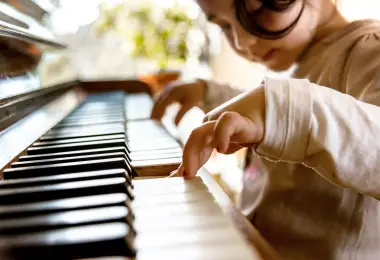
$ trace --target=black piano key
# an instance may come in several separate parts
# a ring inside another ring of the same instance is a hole
[[[123,131],[124,134],[125,128],[122,126],[113,126],[110,124],[99,124],[97,125],[91,125],[91,127],[87,126],[67,127],[66,128],[54,129],[54,128],[45,134],[45,136],[56,136],[73,135],[77,134],[77,136],[83,136],[84,134],[93,135],[100,135]]]
[[[0,236],[0,251],[5,252],[5,255],[9,255],[13,258],[20,259],[74,259],[94,257],[120,256],[133,257],[136,253],[133,246],[134,234],[126,223],[117,222],[102,224],[90,225],[66,228],[48,231],[25,234],[17,235]]]
[[[88,120],[84,119],[71,122],[62,122],[58,124],[53,128],[56,129],[60,129],[68,127],[85,126],[101,124],[114,123],[123,122],[126,120],[123,118],[103,118],[105,119],[98,118],[100,119],[92,120]]]
[[[86,111],[79,111],[75,112],[70,116],[67,117],[63,120],[80,119],[84,119],[84,120],[88,119],[107,118],[112,119],[112,117],[117,118],[115,117],[119,117],[124,120],[125,116],[122,110],[124,109],[120,108],[120,109],[111,111],[98,110]],[[96,115],[100,117],[96,117],[93,115]]]
[[[129,149],[125,141],[125,139],[117,139],[113,140],[95,141],[90,142],[80,143],[76,143],[64,144],[47,146],[35,147],[31,147],[27,149],[27,154],[33,155],[40,154],[49,153],[66,152],[76,150],[85,150],[89,149],[106,148],[118,146],[124,146],[127,150],[129,153]]]
[[[118,103],[122,102],[125,96],[125,93],[122,91],[109,91],[105,92],[97,93],[92,93],[88,96],[86,98],[85,102],[81,104],[81,105],[79,108],[89,103],[101,103],[99,104],[106,103]]]
[[[78,162],[92,161],[97,160],[110,159],[123,158],[126,162],[123,167],[130,175],[135,176],[135,173],[130,160],[126,153],[111,153],[105,154],[91,155],[71,157],[66,157],[50,159],[40,160],[31,160],[18,162],[14,162],[11,166],[11,168],[19,168],[24,167],[41,166],[55,164],[69,163]],[[76,171],[75,169],[69,171]],[[77,167],[79,166],[74,166]]]
[[[121,139],[125,138],[125,135],[123,134],[111,134],[113,135],[96,136],[86,137],[72,138],[68,138],[60,140],[50,141],[44,141],[36,142],[32,145],[36,147],[39,146],[44,146],[53,145],[64,144],[82,142],[86,142],[95,141],[106,140]]]
[[[19,161],[41,160],[56,158],[70,157],[79,156],[94,155],[108,153],[120,152],[126,154],[129,159],[128,153],[125,147],[121,146],[117,146],[117,147],[106,148],[92,149],[73,151],[66,152],[52,153],[34,155],[20,156],[18,160]]]
[[[60,122],[59,124],[55,125],[53,129],[56,130],[64,130],[68,128],[75,127],[89,127],[93,126],[102,125],[113,123],[124,123],[126,119],[122,118],[109,118],[103,119],[99,118],[95,120],[82,119],[74,120],[71,121],[73,122],[68,121],[64,122]]]
[[[123,108],[123,102],[116,102],[118,101],[112,102],[99,101],[93,102],[88,102],[88,100],[83,103],[74,111],[71,113],[75,113],[81,111],[86,111],[103,110],[107,111],[118,110],[121,108]]]
[[[94,208],[108,206],[125,206],[131,209],[131,203],[129,199],[126,194],[122,193],[115,193],[111,194],[107,194],[91,196],[86,196],[73,198],[61,199],[23,204],[17,204],[2,206],[0,206],[0,218],[16,218],[28,216],[32,216],[44,214],[58,212],[62,212],[77,209],[77,210],[82,209]]]
[[[86,114],[93,115],[97,113],[101,114],[118,113],[116,112],[123,113],[124,105],[120,103],[118,104],[115,103],[111,104],[99,104],[83,103],[83,105],[74,110],[69,116],[69,117],[74,115],[81,114]]]
[[[103,170],[122,168],[128,170],[127,161],[123,158],[113,158],[111,159],[107,159],[95,160],[64,163],[45,165],[25,167],[13,168],[9,168],[3,171],[3,175],[4,179],[11,179],[28,178],[55,175],[69,173],[73,173],[90,171]],[[133,172],[128,172],[129,176],[131,176]]]
[[[83,104],[70,114],[71,115],[86,113],[89,114],[93,114],[96,112],[105,112],[103,113],[118,111],[123,111],[124,107],[123,104],[119,103],[120,104],[114,103],[85,103],[87,102],[83,103]]]
[[[75,131],[68,133],[47,134],[41,137],[39,141],[47,141],[58,140],[74,138],[88,137],[95,136],[104,136],[116,134],[124,134],[125,130],[122,128],[117,128],[119,129],[115,129],[100,131],[94,131],[90,130],[74,132]]]
[[[105,207],[90,209],[72,210],[72,211],[52,213],[38,216],[25,217],[18,219],[0,219],[0,236],[3,235],[18,234],[43,231],[48,230],[62,228],[73,227],[81,225],[88,225],[105,223],[110,222],[126,222],[133,231],[133,217],[130,210],[126,207],[122,206],[114,206],[112,207]]]
[[[43,185],[63,183],[68,182],[88,180],[97,179],[111,178],[116,177],[122,177],[126,178],[129,184],[131,184],[131,180],[129,174],[123,169],[113,169],[111,170],[105,170],[85,172],[72,173],[55,175],[43,177],[12,179],[4,180],[0,182],[0,189],[11,188],[17,188],[37,186]]]
[[[115,134],[124,133],[125,131],[125,127],[124,125],[119,123],[112,124],[96,125],[90,127],[92,128],[86,127],[72,127],[64,129],[54,129],[54,128],[46,133],[43,137],[44,138],[48,138],[77,137],[81,137],[101,135],[110,134]]]
[[[126,193],[130,199],[133,199],[132,190],[125,178],[121,177],[113,178],[95,180],[91,180],[72,182],[56,184],[22,188],[4,189],[0,190],[0,205],[8,205],[20,203],[28,203],[33,202],[53,200],[65,198],[70,198],[83,196],[119,193]]]
[[[120,112],[116,112],[118,113],[114,113],[100,114],[99,113],[95,114],[94,113],[87,115],[76,115],[67,117],[58,123],[60,124],[73,123],[82,121],[86,121],[90,122],[92,121],[94,122],[108,120],[115,120],[115,119],[119,120],[123,120],[122,122],[126,121],[125,120],[125,116],[124,113]],[[109,122],[111,121],[106,121]]]
[[[115,111],[109,111],[104,113],[100,113],[94,114],[94,113],[82,115],[79,113],[80,114],[75,114],[73,113],[68,116],[61,121],[62,122],[68,121],[74,119],[82,119],[86,118],[93,119],[111,117],[120,117],[125,118],[125,114],[122,108],[121,110]]]
[[[95,125],[90,128],[92,129],[88,129],[88,126],[82,126],[72,127],[65,129],[55,129],[53,128],[46,133],[47,134],[53,134],[69,132],[78,132],[82,130],[101,131],[115,129],[125,128],[125,123],[110,123],[106,124],[100,125]]]
[[[109,117],[105,116],[103,119],[103,117],[99,117],[95,119],[88,119],[85,117],[81,119],[62,121],[58,124],[54,126],[54,129],[62,129],[70,127],[87,127],[95,125],[99,125],[113,123],[124,123],[125,121],[124,117],[123,116],[117,117]]]
[[[106,107],[106,109],[100,109],[98,106],[95,110],[94,106],[93,108],[89,107],[95,105],[88,103],[83,103],[83,107],[79,107],[73,111],[72,111],[68,117],[73,116],[77,114],[86,113],[93,111],[99,111],[99,112],[103,111],[103,112],[108,114],[119,113],[124,113],[124,104],[120,103],[118,105],[117,103],[115,107],[111,108],[110,106]],[[94,115],[93,113],[92,115]]]
[[[109,153],[99,154],[89,155],[75,156],[71,156],[56,158],[49,159],[31,160],[21,161],[12,163],[11,167],[13,168],[20,167],[27,167],[32,166],[45,165],[59,163],[63,163],[81,161],[91,160],[106,159],[118,158],[121,157],[125,159],[129,163],[131,162],[130,161],[125,153],[121,152],[117,152],[113,153]]]
[[[124,109],[122,106],[118,106],[118,107],[111,108],[111,107],[104,109],[79,109],[75,110],[72,114],[67,117],[67,118],[84,117],[90,117],[95,118],[92,116],[96,115],[103,116],[101,117],[112,116],[117,116],[124,115],[123,110]]]

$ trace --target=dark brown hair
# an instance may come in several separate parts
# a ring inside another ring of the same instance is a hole
[[[235,8],[236,16],[242,27],[248,32],[252,34],[261,38],[270,39],[276,39],[281,38],[287,35],[294,28],[301,16],[303,12],[306,0],[259,0],[262,4],[260,8],[256,10],[252,11],[248,10],[247,6],[247,2],[252,0],[234,0],[234,4]],[[302,1],[302,8],[299,14],[295,20],[287,27],[281,30],[277,31],[270,31],[262,27],[258,21],[258,19],[262,13],[266,10],[278,12],[282,12],[288,10],[296,1]]]

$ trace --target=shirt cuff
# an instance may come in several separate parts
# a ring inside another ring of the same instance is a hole
[[[272,160],[279,161],[284,161],[301,162],[305,159],[308,142],[308,138],[311,126],[313,100],[310,91],[310,81],[302,79],[278,79],[266,78],[264,82],[265,96],[265,133],[262,142],[256,147],[255,152],[260,155]]]

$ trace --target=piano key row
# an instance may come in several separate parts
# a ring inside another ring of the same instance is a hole
[[[137,260],[168,259],[252,259],[252,253],[244,246],[244,242],[227,218],[223,215],[207,188],[199,179],[185,182],[180,178],[135,181],[134,192],[136,197],[129,205],[124,202],[129,200],[124,193],[108,194],[69,198],[19,205],[12,212],[24,212],[23,220],[5,221],[0,218],[0,222],[4,227],[4,234],[0,234],[0,242],[6,240],[13,255],[23,257],[22,252],[27,252],[28,257],[50,257],[68,259],[107,256],[132,256],[137,253]],[[1,206],[0,212],[7,212],[7,206]],[[27,240],[21,236],[28,230]],[[28,213],[41,210],[38,215]],[[114,250],[109,252],[109,246]],[[64,252],[60,251],[65,248]]]
[[[167,259],[252,259],[240,236],[224,216],[206,187],[200,179],[185,182],[182,178],[170,178],[147,180],[132,180],[139,168],[145,169],[150,176],[157,166],[167,174],[180,163],[182,149],[157,122],[149,120],[145,109],[134,114],[137,106],[132,106],[126,101],[126,111],[123,110],[124,94],[116,93],[90,95],[85,103],[43,136],[27,150],[27,155],[23,156],[8,169],[4,171],[4,180],[0,182],[0,235],[0,251],[17,258],[40,259],[71,259],[110,256],[134,257],[138,260]],[[146,103],[147,99],[139,95],[139,99]]]
[[[132,100],[133,95],[127,96],[127,110],[123,108],[124,102],[120,94],[112,94],[114,101],[105,95],[91,96],[88,100],[56,126],[43,136],[28,149],[28,156],[21,156],[18,163],[13,164],[13,168],[75,162],[115,158],[114,155],[125,159],[142,175],[161,175],[176,169],[181,161],[181,154],[182,150],[178,142],[169,135],[158,122],[147,119],[147,114],[137,120],[124,121],[124,114],[136,113],[141,105]],[[108,118],[118,116],[119,123],[103,121],[104,118]],[[137,100],[149,100],[140,94],[136,95]],[[92,121],[86,121],[89,116]],[[126,154],[111,154],[116,152]],[[128,105],[133,102],[135,106]],[[26,164],[26,160],[31,161]]]
[[[82,105],[43,136],[27,150],[27,155],[22,156],[7,169],[3,172],[4,180],[0,182],[0,227],[0,245],[2,240],[7,240],[7,250],[11,249],[13,255],[18,256],[28,248],[28,257],[40,254],[46,257],[46,248],[53,247],[55,253],[59,249],[59,255],[65,257],[69,253],[61,248],[70,249],[70,257],[91,257],[93,253],[86,250],[90,244],[94,246],[98,243],[105,243],[101,248],[108,244],[115,249],[112,253],[118,255],[134,255],[133,239],[136,233],[133,226],[133,212],[130,207],[134,197],[132,178],[135,173],[132,162],[136,164],[162,160],[176,160],[178,165],[181,154],[181,148],[160,126],[147,119],[141,121],[150,121],[140,126],[150,128],[143,130],[134,123],[130,129],[125,117],[123,94],[91,95]],[[108,232],[99,232],[96,228],[106,227]],[[103,252],[96,252],[96,256],[107,255],[107,250]],[[89,234],[80,234],[79,230],[88,230]],[[56,241],[54,246],[49,244],[52,237]],[[118,226],[120,230],[112,233],[113,227]],[[28,234],[28,239],[21,239],[24,234]]]

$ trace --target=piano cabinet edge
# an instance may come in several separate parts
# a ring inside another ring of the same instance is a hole
[[[253,251],[261,256],[262,260],[277,260],[281,259],[279,255],[276,251],[261,235],[249,221],[237,208],[220,186],[214,179],[211,175],[205,168],[201,168],[198,174],[210,191],[220,207],[223,211],[231,220],[234,225],[243,237],[248,245]]]
[[[58,123],[82,103],[87,95],[85,91],[78,86],[75,86],[55,99],[49,102],[40,108],[24,117],[23,120],[20,120],[12,125],[7,129],[0,133],[0,151],[8,151],[5,153],[0,153],[0,180],[3,180],[3,171],[7,168],[21,156],[26,154],[26,150],[43,135]],[[39,125],[32,122],[37,119],[46,121],[39,121]],[[11,145],[13,142],[8,140],[18,140],[15,145]],[[25,135],[25,130],[28,130],[29,135]],[[48,119],[46,119],[46,115],[48,115]],[[45,116],[40,113],[45,113]]]

